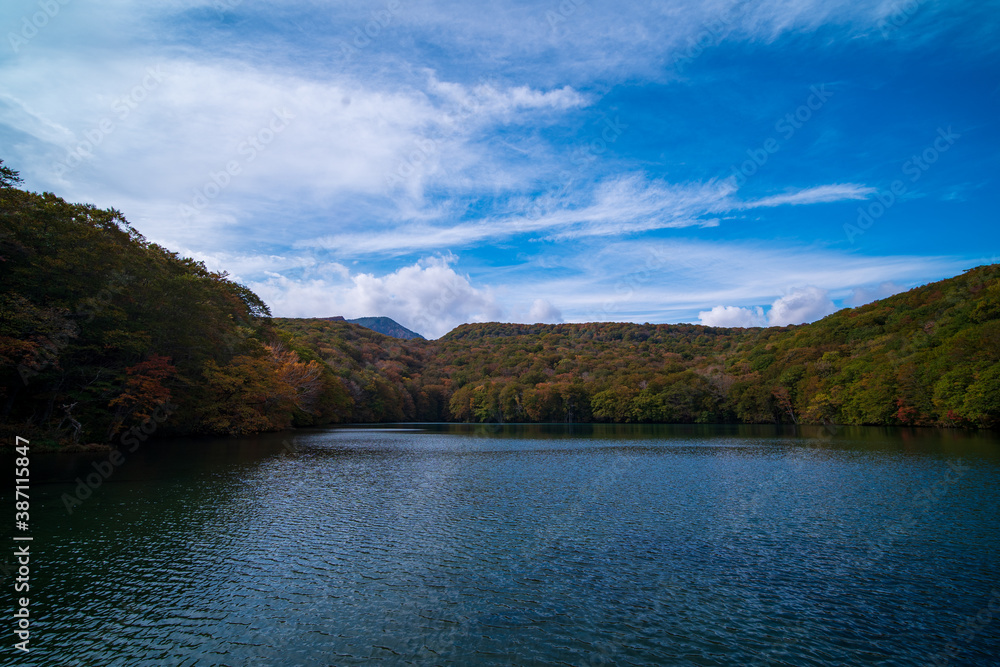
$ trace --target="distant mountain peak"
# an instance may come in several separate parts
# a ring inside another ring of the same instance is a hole
[[[404,327],[390,318],[386,317],[361,317],[363,318],[349,319],[346,321],[391,337],[407,340],[416,339],[424,339],[423,336]]]

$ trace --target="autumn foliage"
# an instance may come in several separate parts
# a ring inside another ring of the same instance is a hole
[[[241,434],[342,422],[447,421],[514,422],[826,423],[994,428],[1000,426],[1000,265],[989,265],[858,308],[843,310],[810,325],[760,329],[725,329],[686,324],[603,323],[542,325],[487,323],[462,325],[439,340],[398,340],[341,320],[271,318],[267,306],[249,289],[198,263],[145,240],[115,209],[104,210],[18,189],[16,173],[4,168],[0,182],[0,431],[62,442],[113,442],[169,402],[172,408],[157,434]]]
[[[166,404],[176,405],[160,434],[245,434],[297,425],[325,424],[345,417],[350,405],[346,388],[330,369],[315,358],[288,345],[285,334],[271,327],[267,306],[247,288],[193,260],[184,258],[144,239],[118,211],[71,204],[51,194],[28,193],[17,188],[16,178],[5,178],[0,189],[0,430],[53,441],[112,442]]]
[[[810,325],[755,329],[728,329],[688,325],[609,323],[545,325],[488,323],[462,325],[437,341],[398,341],[339,322],[316,319],[275,320],[275,324],[340,372],[357,406],[352,418],[367,421],[587,422],[756,423],[995,427],[1000,425],[1000,265],[989,265],[858,308],[846,309]]]

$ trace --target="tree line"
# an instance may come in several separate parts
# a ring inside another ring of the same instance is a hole
[[[19,175],[0,163],[0,431],[66,444],[114,443],[143,423],[157,423],[158,434],[241,434],[344,422],[446,421],[512,422],[821,423],[995,428],[1000,425],[1000,265],[989,265],[857,308],[845,309],[810,325],[748,329],[621,323],[534,325],[491,323],[462,325],[439,340],[397,340],[342,320],[272,318],[267,306],[248,288],[143,238],[116,209],[102,209],[20,189]],[[169,414],[161,423],[151,416]]]

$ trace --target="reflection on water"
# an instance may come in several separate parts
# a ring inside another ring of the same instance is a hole
[[[231,440],[193,440],[146,444],[69,515],[62,500],[92,468],[95,456],[34,456],[33,504],[36,569],[32,665],[346,665],[380,661],[385,664],[968,665],[993,664],[1000,649],[1000,484],[1000,440],[990,434],[890,429],[783,429],[739,426],[436,426],[349,428]],[[3,664],[18,664],[6,650]]]

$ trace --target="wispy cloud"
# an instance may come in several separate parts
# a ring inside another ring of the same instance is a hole
[[[846,306],[855,305],[857,290],[885,283],[907,287],[955,274],[966,268],[962,258],[903,255],[863,256],[822,247],[758,242],[656,241],[632,240],[591,247],[589,252],[567,256],[546,270],[552,277],[532,286],[537,293],[544,294],[561,309],[568,321],[612,320],[647,321],[699,321],[699,314],[716,308],[716,315],[741,315],[742,321],[759,323],[756,307],[772,307],[780,298],[805,294],[806,300],[787,298],[768,324],[790,324],[800,312],[810,316],[807,302],[824,311],[828,300]],[[748,315],[724,308],[745,308]],[[516,284],[514,276],[506,276],[505,281]]]
[[[927,129],[954,123],[973,138],[955,149],[965,153],[920,178],[922,200],[946,206],[964,235],[993,239],[992,206],[987,199],[996,144],[988,98],[964,95],[954,82],[975,81],[996,61],[997,2],[924,3],[897,22],[903,3],[874,0],[668,0],[656,3],[578,3],[567,13],[560,4],[507,0],[491,3],[409,0],[394,4],[349,0],[337,3],[188,0],[155,3],[100,0],[62,4],[59,14],[23,48],[0,57],[0,157],[24,174],[28,187],[122,210],[148,238],[193,255],[258,287],[279,313],[397,315],[405,325],[429,302],[423,283],[465,294],[425,328],[428,336],[464,318],[694,320],[700,311],[752,321],[760,312],[815,313],[784,298],[812,285],[840,305],[966,268],[940,254],[959,253],[957,241],[942,249],[941,213],[899,204],[879,222],[879,233],[904,218],[908,235],[871,233],[852,253],[839,252],[848,211],[898,178],[901,160],[926,148]],[[777,131],[771,121],[802,103],[804,92],[836,71],[837,95],[741,186],[709,178]],[[629,129],[602,145],[605,120],[620,118]],[[277,108],[289,116],[287,127],[271,138],[268,126]],[[0,11],[7,25],[18,25],[24,10],[9,2]],[[163,74],[154,86],[143,85],[150,67]],[[942,104],[922,105],[929,86]],[[803,239],[801,245],[779,245],[772,238]],[[254,136],[270,140],[250,151]],[[984,184],[959,192],[960,183]]]
[[[872,196],[877,192],[877,188],[851,183],[819,186],[785,193],[747,202],[741,207],[746,208],[755,208],[772,207],[786,205],[804,205],[853,200],[863,200]]]
[[[326,249],[349,256],[373,253],[399,253],[438,248],[456,248],[490,239],[512,238],[521,234],[544,240],[566,241],[598,236],[616,236],[663,229],[719,226],[719,214],[746,209],[787,205],[802,205],[861,199],[868,197],[876,189],[854,184],[839,184],[815,187],[747,202],[737,199],[735,187],[728,180],[703,183],[673,184],[636,174],[611,178],[595,185],[555,196],[522,201],[525,207],[532,207],[525,213],[514,213],[454,224],[426,221],[411,225],[397,225],[385,230],[367,230],[363,233],[338,234],[297,242],[296,247]]]

